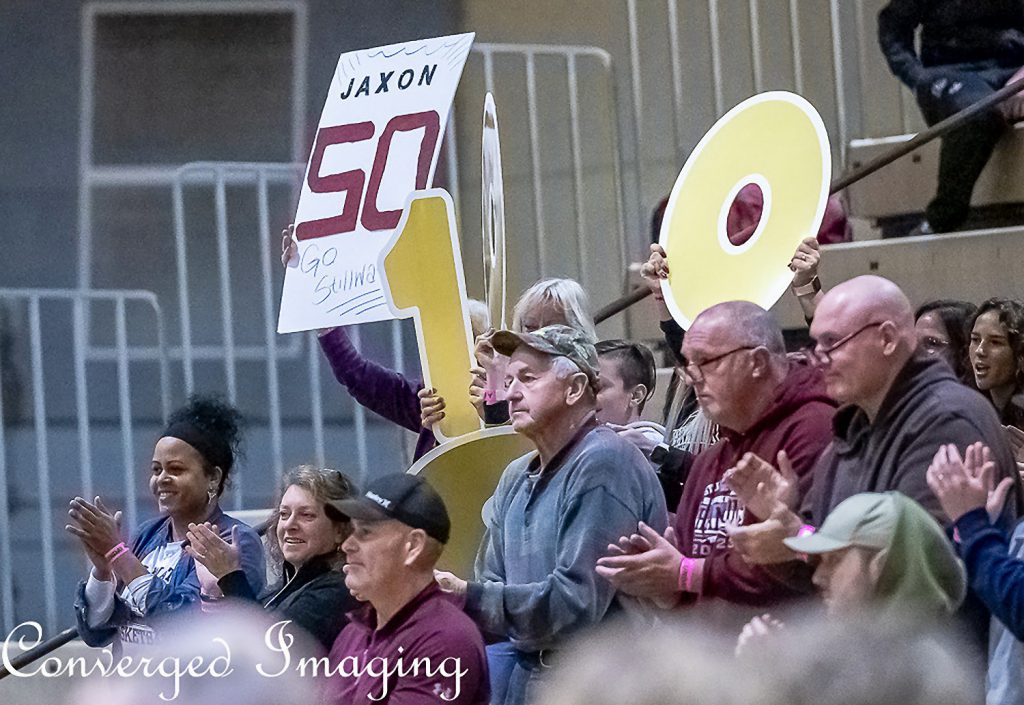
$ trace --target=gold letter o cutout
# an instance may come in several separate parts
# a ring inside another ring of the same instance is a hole
[[[763,93],[743,101],[720,118],[696,146],[677,178],[666,208],[660,236],[670,267],[670,277],[662,283],[666,303],[674,318],[686,329],[701,311],[725,300],[749,300],[768,309],[782,296],[793,278],[787,266],[801,240],[817,234],[828,199],[832,157],[823,121],[810,103],[798,95],[781,91]],[[764,195],[764,208],[758,225],[746,243],[732,245],[726,233],[726,218],[737,192],[750,182],[758,185]]]

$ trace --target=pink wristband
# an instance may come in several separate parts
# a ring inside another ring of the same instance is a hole
[[[126,549],[125,543],[122,541],[110,549],[104,554],[104,558],[108,561],[112,560],[113,556]]]
[[[683,556],[681,560],[678,581],[678,588],[680,592],[693,592],[692,585],[694,568],[696,563],[696,559]]]

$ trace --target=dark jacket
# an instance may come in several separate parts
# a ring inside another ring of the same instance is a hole
[[[893,74],[913,90],[928,78],[928,68],[956,64],[979,63],[1006,68],[1016,68],[1024,64],[1024,0],[983,0],[976,2],[961,0],[893,0],[879,12],[878,23],[879,43]],[[915,50],[914,37],[918,25],[922,28],[920,57]]]
[[[419,435],[413,458],[418,459],[438,444],[433,432],[421,426],[420,403],[417,393],[424,385],[419,382],[413,382],[399,373],[366,359],[353,345],[342,327],[338,327],[319,338],[319,342],[337,381],[346,387],[356,402],[392,422]]]
[[[725,472],[736,464],[745,452],[752,452],[775,465],[778,450],[785,450],[796,472],[801,479],[799,491],[802,497],[809,488],[812,471],[819,456],[831,440],[831,420],[836,406],[826,395],[820,371],[800,361],[793,360],[775,399],[759,421],[742,435],[722,427],[719,442],[697,455],[678,506],[675,526],[679,546],[684,555],[705,558],[702,596],[717,597],[740,604],[763,605],[800,594],[797,590],[784,584],[776,573],[746,563],[732,548],[724,531],[724,523],[735,520],[748,524],[760,521],[744,511],[735,495],[721,482]]]
[[[333,568],[328,556],[318,556],[309,560],[297,570],[287,561],[283,567],[283,578],[258,594],[253,591],[242,570],[231,572],[217,581],[225,596],[259,602],[265,610],[293,622],[318,640],[326,650],[330,649],[341,630],[348,622],[347,613],[360,605],[351,595],[345,584],[344,575]]]
[[[1013,455],[993,407],[982,395],[960,383],[944,361],[934,358],[915,357],[910,359],[896,377],[873,424],[869,421],[865,412],[854,406],[847,406],[837,412],[833,421],[835,441],[816,466],[813,486],[802,511],[811,524],[819,525],[834,507],[848,497],[864,492],[898,491],[920,503],[945,527],[949,523],[924,478],[939,445],[953,443],[963,452],[972,443],[980,441],[988,445],[997,464],[999,477],[1017,477]],[[1019,510],[1020,489],[1018,479],[1018,490],[1007,504],[1007,521],[1013,521]]]
[[[117,594],[112,615],[106,624],[96,628],[90,628],[87,621],[88,607],[85,597],[85,580],[79,584],[74,605],[79,635],[86,644],[93,647],[109,645],[117,636],[119,628],[136,621],[149,624],[171,614],[189,614],[200,607],[200,584],[192,557],[183,552],[167,581],[155,577],[150,586],[147,601],[147,614],[141,618],[133,614],[131,608]],[[262,589],[265,582],[265,565],[262,541],[252,528],[217,509],[207,520],[219,527],[221,538],[229,539],[233,527],[237,525],[242,569],[248,582]],[[132,553],[140,560],[157,548],[172,541],[170,517],[163,516],[142,524],[131,544]]]

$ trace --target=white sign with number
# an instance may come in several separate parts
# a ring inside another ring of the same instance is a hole
[[[287,267],[277,332],[284,333],[395,318],[383,289],[386,280],[378,270],[378,257],[399,222],[408,194],[431,186],[452,101],[475,34],[469,33],[345,53],[340,57],[323,110],[305,174],[294,223],[298,254]]]

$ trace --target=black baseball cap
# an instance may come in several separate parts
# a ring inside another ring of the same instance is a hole
[[[415,528],[421,529],[441,543],[447,543],[450,532],[450,519],[444,502],[435,489],[419,476],[405,473],[396,473],[383,476],[368,485],[361,497],[330,501],[330,505],[340,512],[354,519],[371,521],[393,519]]]

